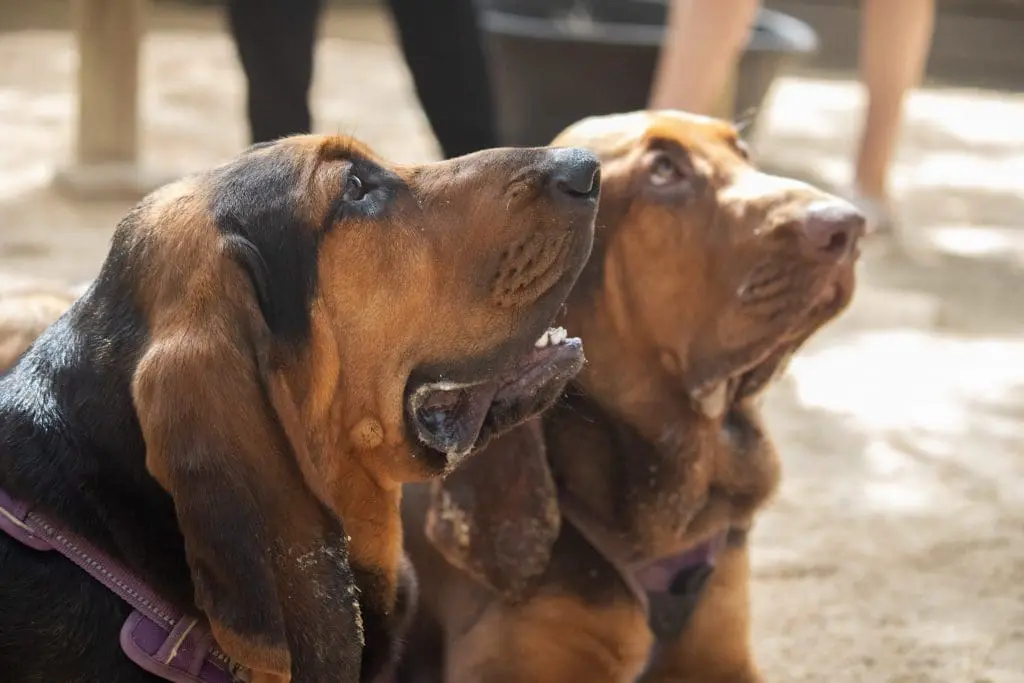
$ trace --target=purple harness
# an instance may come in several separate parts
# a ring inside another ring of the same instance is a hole
[[[658,643],[674,640],[684,629],[697,605],[707,581],[715,568],[717,556],[727,544],[728,532],[722,532],[706,541],[679,554],[661,559],[633,571],[633,577],[646,594],[648,623]]]
[[[678,554],[645,563],[633,563],[622,560],[630,555],[622,541],[609,533],[583,506],[568,496],[561,496],[560,507],[565,517],[602,556],[614,566],[621,578],[647,615],[649,625],[658,645],[676,638],[685,627],[703,591],[704,586],[714,569],[717,557],[726,544],[730,532],[724,531]]]
[[[246,683],[250,677],[249,670],[233,662],[218,648],[208,625],[202,618],[183,613],[158,596],[132,571],[110,558],[87,540],[32,510],[27,504],[15,500],[0,489],[0,530],[29,547],[39,551],[55,550],[70,560],[134,608],[120,631],[120,644],[127,657],[147,672],[173,683]]]

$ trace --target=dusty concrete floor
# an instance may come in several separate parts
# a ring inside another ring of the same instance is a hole
[[[784,487],[754,536],[756,647],[770,681],[853,683],[1016,683],[1024,681],[1024,247],[1024,96],[949,90],[917,92],[909,101],[907,131],[896,168],[896,188],[908,221],[904,248],[869,247],[862,262],[860,291],[852,309],[808,346],[769,397],[767,409],[787,466]],[[61,199],[46,187],[53,169],[67,160],[73,133],[75,55],[70,35],[61,30],[0,32],[0,272],[75,280],[95,274],[125,202],[77,203]],[[146,161],[159,168],[196,168],[218,162],[243,147],[242,80],[230,45],[208,12],[177,21],[158,21],[146,42],[143,139]],[[314,102],[317,130],[355,133],[394,159],[431,159],[437,150],[413,98],[407,75],[379,17],[335,17],[319,47]],[[769,166],[826,183],[843,183],[859,119],[860,95],[855,83],[793,79],[779,83],[758,136],[757,153]]]

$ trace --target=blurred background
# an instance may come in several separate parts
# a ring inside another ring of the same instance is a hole
[[[786,466],[782,489],[754,535],[755,643],[769,680],[850,682],[1021,683],[1024,677],[1024,116],[1024,2],[1013,0],[940,0],[924,86],[910,94],[890,180],[901,229],[864,247],[858,293],[851,309],[812,341],[768,395],[767,414]],[[3,0],[0,4],[0,276],[14,282],[23,275],[77,283],[95,276],[116,222],[143,192],[177,175],[223,161],[248,145],[244,78],[219,3],[178,0]],[[644,107],[666,8],[658,0],[481,1],[503,143],[541,144],[578,115]],[[854,0],[775,0],[767,3],[721,108],[725,116],[756,112],[747,134],[761,166],[831,188],[846,185],[865,100],[857,79],[858,2]],[[423,161],[441,154],[417,100],[387,9],[372,0],[332,0],[321,18],[311,99],[314,131],[354,134],[396,161]]]

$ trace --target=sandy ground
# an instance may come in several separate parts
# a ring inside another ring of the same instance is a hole
[[[787,466],[784,486],[754,536],[756,649],[771,682],[1024,683],[1024,305],[1024,97],[980,91],[926,90],[912,96],[895,178],[907,225],[902,247],[875,245],[864,254],[858,297],[850,311],[811,343],[769,395],[767,410]],[[67,161],[73,138],[75,52],[69,33],[56,31],[0,32],[0,272],[78,281],[96,274],[115,222],[129,206],[125,202],[77,203],[60,198],[47,187],[54,169]],[[147,164],[162,170],[197,168],[223,160],[244,146],[243,85],[230,44],[207,17],[196,26],[156,29],[145,41],[143,142]],[[405,70],[379,19],[360,16],[358,22],[341,19],[319,46],[314,102],[317,130],[355,133],[392,158],[411,161],[433,158],[437,150],[414,99]],[[777,86],[758,136],[757,152],[765,164],[795,175],[842,185],[859,123],[861,96],[856,83],[788,77]]]

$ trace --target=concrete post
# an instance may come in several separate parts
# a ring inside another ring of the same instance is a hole
[[[77,197],[89,198],[138,197],[171,178],[144,172],[139,163],[139,69],[141,41],[148,0],[72,0],[72,12],[79,58],[77,78],[78,95],[77,137],[73,164],[57,172],[53,182],[59,190]]]

